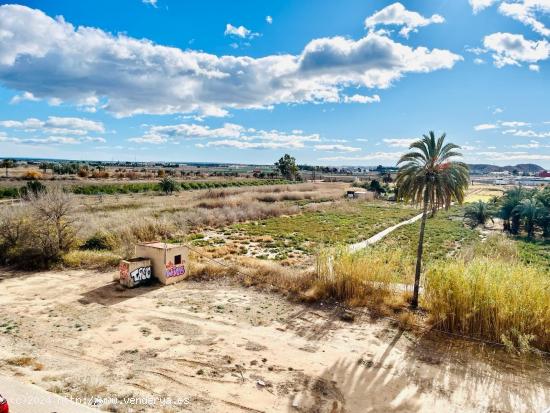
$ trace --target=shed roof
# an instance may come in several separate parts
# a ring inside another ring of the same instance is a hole
[[[149,248],[164,249],[171,249],[185,247],[181,244],[168,243],[160,242],[143,242],[145,243],[140,243],[139,245],[144,246],[151,247]]]

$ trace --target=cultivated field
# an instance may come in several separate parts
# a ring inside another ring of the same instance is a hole
[[[71,204],[65,219],[75,231],[67,250],[49,271],[4,269],[0,273],[0,371],[67,397],[86,397],[96,403],[111,398],[100,409],[115,412],[270,412],[293,411],[316,412],[454,411],[523,412],[539,411],[550,404],[547,357],[539,351],[550,351],[548,300],[550,289],[545,241],[500,236],[501,221],[477,229],[464,224],[464,206],[455,206],[427,220],[425,252],[425,278],[421,300],[422,312],[412,313],[409,308],[419,222],[400,227],[374,245],[352,254],[347,247],[418,214],[417,208],[381,199],[370,201],[344,198],[348,183],[300,183],[183,190],[168,195],[155,191],[93,195],[59,193],[60,199]],[[120,258],[132,256],[134,243],[153,240],[185,243],[192,247],[190,277],[184,282],[166,287],[158,285],[127,290],[112,281]],[[2,203],[1,235],[17,238],[13,228],[34,237],[33,204],[46,209],[40,196],[27,200]],[[185,398],[189,404],[174,406],[116,404],[112,399],[141,396]],[[25,252],[11,246],[9,260],[25,259]],[[466,199],[480,194],[475,186]],[[480,344],[477,339],[499,343],[495,345]],[[476,306],[480,316],[471,316],[471,309]],[[494,318],[498,323],[479,323]],[[521,318],[513,309],[522,308]]]

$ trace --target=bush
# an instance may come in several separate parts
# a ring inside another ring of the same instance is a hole
[[[28,180],[38,180],[43,178],[43,176],[41,172],[37,171],[28,171],[23,175],[23,179]]]
[[[48,191],[35,194],[31,193],[22,205],[15,209],[4,209],[0,217],[0,260],[5,264],[13,264],[24,269],[45,268],[60,259],[62,254],[66,253],[73,247],[75,231],[71,215],[73,207],[72,198],[59,187],[50,187]]]
[[[112,250],[116,248],[118,244],[116,237],[112,234],[108,232],[103,232],[101,231],[96,233],[89,238],[81,245],[80,249],[87,250]]]
[[[161,190],[167,194],[171,194],[173,192],[178,190],[177,182],[173,179],[168,177],[165,177],[159,182],[159,186]]]
[[[79,268],[110,269],[117,266],[122,258],[121,256],[109,251],[92,251],[74,250],[62,256],[62,264],[67,267],[72,268]]]
[[[27,182],[26,186],[21,188],[20,191],[21,196],[27,196],[30,194],[38,195],[36,194],[42,193],[46,191],[46,186],[39,181],[33,180],[28,182]]]

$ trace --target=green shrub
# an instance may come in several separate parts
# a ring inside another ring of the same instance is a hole
[[[112,234],[108,232],[101,231],[96,233],[89,238],[81,245],[80,249],[87,250],[112,250],[116,248],[118,244],[116,237]]]
[[[109,251],[108,251],[74,250],[62,256],[62,264],[67,267],[72,268],[84,268],[88,269],[92,268],[97,269],[111,269],[116,267],[119,263],[122,257],[119,255]]]

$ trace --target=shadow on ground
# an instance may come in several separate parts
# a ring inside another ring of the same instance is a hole
[[[163,285],[157,282],[149,285],[136,287],[137,288],[126,288],[120,285],[116,280],[110,283],[86,292],[82,294],[82,298],[78,300],[79,303],[85,305],[92,303],[100,304],[105,306],[109,306],[120,303],[156,290],[162,287]]]

